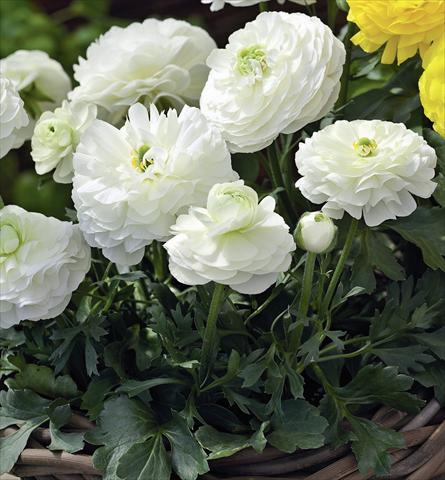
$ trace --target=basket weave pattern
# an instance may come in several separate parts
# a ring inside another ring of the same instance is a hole
[[[210,461],[211,473],[201,476],[202,480],[362,480],[374,478],[372,474],[364,475],[358,472],[356,460],[347,445],[334,450],[324,447],[319,449],[300,451],[293,454],[286,454],[269,446],[260,454],[250,449],[242,451],[231,457]],[[415,416],[409,416],[399,411],[385,407],[378,410],[372,419],[381,426],[393,428],[401,432],[405,439],[406,447],[391,452],[392,465],[390,475],[386,478],[412,480],[445,480],[445,411],[434,398]],[[23,478],[34,480],[101,480],[100,472],[93,467],[91,450],[80,454],[58,453],[48,450],[45,446],[50,443],[49,429],[40,428],[35,431],[11,473],[0,476],[0,480],[16,480]],[[85,431],[95,427],[92,423],[79,415],[73,415],[70,424],[71,431]],[[14,430],[10,428],[3,430],[2,435],[11,434]]]

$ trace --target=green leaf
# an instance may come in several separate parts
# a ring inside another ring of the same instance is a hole
[[[14,433],[5,437],[0,437],[0,449],[2,461],[0,463],[0,474],[9,473],[15,464],[22,451],[23,451],[32,432],[39,426],[47,420],[47,416],[41,416],[26,421],[21,427],[21,428]]]
[[[206,473],[209,469],[204,451],[191,433],[185,420],[176,413],[173,417],[166,425],[163,425],[162,430],[163,435],[169,439],[172,451],[172,465],[174,470],[182,480],[195,480],[201,474]]]
[[[174,378],[155,378],[147,380],[142,381],[134,380],[128,380],[123,383],[116,391],[122,393],[128,393],[129,397],[133,397],[138,395],[143,392],[152,388],[160,385],[175,384],[181,384],[185,383],[182,380]]]
[[[34,418],[42,416],[42,415],[50,405],[50,401],[41,397],[35,393],[29,390],[19,390],[17,391],[11,390],[0,392],[0,417],[6,417],[16,419],[21,421],[30,420]]]
[[[445,376],[445,361],[438,361],[424,366],[424,371],[415,373],[414,376],[415,379],[424,386],[429,388],[434,386],[434,393],[435,397],[441,404],[443,407],[445,404],[445,384],[444,380]]]
[[[50,367],[32,364],[23,364],[18,365],[20,372],[16,374],[14,378],[9,379],[5,382],[10,389],[18,390],[29,389],[39,394],[52,398],[62,397],[67,398],[72,398],[77,396],[79,392],[75,383],[69,375],[56,376]]]
[[[408,217],[398,219],[394,221],[387,221],[382,224],[382,228],[389,228],[397,232],[406,240],[416,245],[421,249],[424,261],[428,266],[434,270],[438,268],[445,271],[445,241],[445,209],[439,207],[431,208],[419,207],[415,212]]]
[[[135,443],[142,442],[151,437],[157,432],[157,426],[152,412],[140,401],[123,396],[119,396],[111,399],[104,403],[104,408],[98,418],[96,429],[88,432],[84,437],[88,442],[97,445],[106,445],[96,450],[93,456],[93,462],[96,467],[104,471],[104,480],[116,480],[117,476],[116,471],[120,459]]]
[[[90,378],[93,374],[98,375],[97,365],[98,361],[98,355],[90,339],[91,338],[85,338],[85,363],[87,374]]]
[[[372,353],[378,357],[387,365],[398,366],[402,372],[407,373],[414,371],[422,371],[424,368],[424,364],[434,362],[434,357],[425,353],[427,347],[421,345],[417,345],[413,345],[400,347],[394,346],[389,346],[385,348],[381,347],[372,349]]]
[[[372,471],[377,475],[384,475],[388,473],[391,465],[390,458],[387,450],[391,448],[403,448],[405,444],[403,436],[394,430],[382,428],[373,422],[363,418],[351,416],[349,420],[353,430],[352,441],[352,449],[357,459],[360,472],[364,475]]]
[[[128,348],[134,351],[136,356],[136,362],[137,368],[141,371],[147,370],[151,365],[153,361],[161,355],[162,349],[161,343],[158,334],[152,329],[147,327],[141,329],[139,325],[134,325],[128,329],[131,334],[131,337],[128,342]]]
[[[433,194],[434,198],[441,206],[441,207],[445,207],[445,175],[441,173],[439,173],[434,180],[437,182],[437,186]]]
[[[348,12],[349,8],[349,6],[347,2],[347,0],[336,0],[336,3],[339,9],[345,12]]]
[[[121,457],[117,470],[118,477],[128,480],[169,480],[171,473],[171,463],[164,446],[161,434],[157,434],[145,442],[134,445]]]
[[[445,326],[433,332],[428,332],[415,334],[411,334],[409,338],[413,338],[416,341],[426,346],[441,359],[445,361]]]
[[[431,146],[435,149],[438,160],[438,167],[439,171],[445,174],[445,139],[441,137],[438,133],[433,130],[429,128],[424,128],[422,134],[425,139],[428,143]]]
[[[396,281],[405,280],[404,268],[396,261],[393,251],[386,244],[387,240],[384,234],[374,232],[369,229],[363,229],[361,237],[360,252],[354,263],[352,273],[351,284],[363,287],[369,294],[375,289],[376,283],[373,270],[376,269],[384,273],[386,277]]]
[[[88,411],[89,418],[93,420],[96,419],[103,407],[105,395],[110,391],[112,387],[118,384],[118,377],[110,370],[106,370],[98,377],[94,377],[90,382],[85,393],[83,394],[81,404],[80,406],[82,410]]]
[[[417,412],[424,403],[413,395],[407,392],[412,385],[413,379],[407,375],[399,374],[397,367],[389,366],[385,367],[381,364],[364,366],[351,381],[345,387],[333,387],[331,393],[335,395],[336,399],[340,400],[347,405],[362,405],[380,403],[408,412]]]
[[[4,428],[11,425],[20,425],[19,430],[12,434],[6,437],[0,437],[0,449],[2,461],[0,463],[0,474],[7,473],[12,469],[22,451],[26,446],[29,437],[33,430],[48,420],[47,411],[50,402],[42,398],[32,391],[24,390],[17,391],[9,390],[0,392],[0,428]]]
[[[201,426],[195,434],[195,436],[203,448],[211,452],[207,458],[210,460],[227,457],[232,455],[239,451],[250,447],[254,448],[257,452],[261,452],[266,447],[266,439],[264,436],[264,430],[268,423],[263,423],[258,431],[251,436],[245,435],[233,434],[219,431],[209,425]]]
[[[59,429],[68,423],[72,414],[70,407],[66,404],[57,406],[51,410],[49,414],[50,422],[51,443],[48,448],[51,450],[56,450],[65,451],[69,453],[73,453],[82,450],[84,446],[83,438],[85,434],[81,433],[73,433],[63,432]]]
[[[273,415],[271,423],[273,431],[267,437],[268,442],[273,446],[284,452],[292,453],[298,448],[304,449],[317,448],[323,445],[325,440],[323,434],[329,424],[326,419],[320,415],[319,410],[304,400],[288,400],[283,403],[283,416],[276,414]]]
[[[290,391],[292,395],[295,399],[299,398],[303,398],[304,394],[304,380],[303,376],[296,372],[296,370],[292,368],[288,365],[285,365],[286,376],[288,381]]]

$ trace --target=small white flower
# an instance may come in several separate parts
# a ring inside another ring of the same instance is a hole
[[[413,194],[426,199],[431,196],[437,184],[432,181],[437,158],[434,149],[429,146],[422,137],[400,124],[376,120],[356,120],[351,122],[345,121],[338,121],[318,132],[301,144],[295,158],[298,170],[302,177],[296,183],[302,194],[312,202],[318,204],[326,202],[322,210],[332,218],[342,218],[345,211],[357,220],[363,217],[367,225],[375,227],[386,220],[410,215],[417,207]]]
[[[211,71],[201,97],[201,108],[205,116],[221,129],[232,152],[254,152],[266,147],[281,133],[291,133],[324,116],[332,108],[338,95],[340,86],[339,82],[345,57],[345,50],[342,43],[333,35],[332,31],[317,18],[298,13],[264,12],[242,29],[232,34],[225,49],[214,50],[207,61]]]
[[[8,328],[24,320],[36,320],[53,318],[63,312],[69,301],[73,292],[83,280],[90,267],[90,249],[84,240],[78,226],[36,213],[28,212],[17,206],[10,205],[0,210],[0,308],[1,328]]]
[[[230,155],[220,132],[209,124],[198,108],[185,106],[179,116],[174,109],[160,114],[153,104],[150,108],[150,117],[144,105],[136,104],[130,108],[127,122],[120,130],[105,122],[96,120],[83,135],[74,156],[73,198],[81,227],[89,244],[102,249],[105,256],[121,266],[137,264],[142,260],[145,247],[155,240],[165,241],[170,235],[170,227],[176,220],[176,216],[191,205],[204,205],[210,188],[217,182],[236,179],[238,175],[232,170]]]
[[[268,0],[201,0],[201,4],[210,4],[210,11],[216,11],[220,10],[224,7],[226,3],[232,6],[237,7],[245,7],[255,5],[260,3],[264,1],[270,1]],[[316,0],[289,0],[290,2],[295,3],[301,5],[308,5],[316,3]],[[284,4],[285,0],[277,0],[279,4]]]
[[[168,96],[181,101],[197,101],[209,72],[204,62],[210,52],[216,47],[215,43],[205,30],[185,22],[172,19],[161,21],[154,19],[148,19],[141,23],[134,23],[124,28],[114,26],[87,48],[86,59],[80,58],[79,64],[74,66],[75,78],[80,84],[70,93],[70,98],[94,103],[119,116],[125,114],[128,107],[139,100],[146,103],[155,102],[159,97]]]
[[[266,197],[258,204],[257,193],[251,188],[243,185],[243,181],[229,183],[217,184],[210,190],[206,209],[191,207],[188,213],[180,216],[171,231],[176,235],[164,245],[169,255],[169,267],[172,274],[179,282],[189,285],[200,285],[213,281],[226,285],[241,293],[256,294],[265,290],[275,282],[279,274],[286,271],[291,263],[291,252],[295,250],[295,244],[287,226],[281,216],[274,212],[275,202],[272,197]]]
[[[29,119],[24,107],[24,105],[13,82],[2,76],[0,78],[0,158],[6,155],[11,149],[19,148],[26,139],[25,128],[29,123]]]
[[[66,96],[71,87],[71,82],[68,76],[58,62],[52,59],[44,52],[36,50],[19,50],[0,61],[0,70],[2,75],[10,79],[15,85],[25,105],[26,110],[32,119],[36,119],[43,111],[51,110],[60,105],[62,101]],[[31,121],[27,139],[31,138],[34,121]]]
[[[73,169],[72,161],[74,152],[79,142],[81,135],[88,127],[96,117],[97,109],[95,105],[81,102],[72,103],[64,101],[61,107],[52,112],[44,112],[37,122],[34,131],[31,141],[32,150],[31,154],[35,164],[36,172],[41,175],[55,169],[53,176],[55,181],[61,183],[69,183],[72,181]]]
[[[300,218],[296,228],[294,236],[297,244],[301,249],[317,254],[324,253],[333,248],[337,233],[337,228],[331,219],[322,212],[318,211],[316,212],[305,212]]]

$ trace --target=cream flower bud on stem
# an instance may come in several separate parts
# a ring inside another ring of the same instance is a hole
[[[217,334],[217,324],[218,314],[223,304],[226,297],[226,290],[224,285],[215,283],[215,285],[207,319],[203,340],[200,362],[200,377],[201,387],[205,383],[212,369],[213,364],[217,349],[216,350]]]
[[[332,220],[327,215],[320,211],[315,212],[307,212],[301,216],[294,233],[295,240],[298,246],[302,249],[315,254],[325,253],[332,249],[335,243],[337,231],[337,228]]]
[[[301,216],[294,233],[294,237],[298,246],[308,252],[306,258],[301,295],[300,298],[297,319],[298,323],[292,332],[290,343],[290,351],[295,354],[300,344],[303,327],[303,320],[307,314],[311,297],[315,262],[317,254],[326,253],[332,248],[335,242],[337,232],[337,228],[331,219],[321,211],[316,212],[307,212]]]

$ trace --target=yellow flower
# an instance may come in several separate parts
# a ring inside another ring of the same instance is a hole
[[[425,70],[419,81],[420,98],[423,106],[425,115],[433,122],[433,127],[441,136],[445,138],[445,35],[442,35],[440,39],[436,40],[426,52],[423,59],[423,66]]]
[[[378,50],[382,45],[386,44],[382,57],[381,62],[387,64],[393,63],[396,57],[399,65],[409,58],[414,56],[419,51],[422,56],[433,40],[439,37],[444,30],[445,18],[445,0],[348,0],[349,8],[348,20],[357,24],[360,30],[351,40],[354,44],[359,46],[368,53]]]

